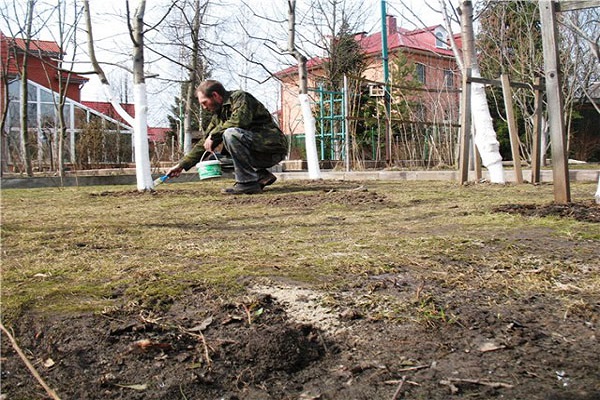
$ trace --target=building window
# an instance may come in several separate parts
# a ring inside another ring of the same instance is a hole
[[[14,102],[10,102],[9,105],[8,113],[8,117],[9,127],[12,128],[18,128],[20,125],[20,107],[19,103]]]
[[[47,90],[40,88],[40,102],[48,103],[52,103],[53,105],[53,98],[52,93]]]
[[[425,121],[426,115],[426,109],[423,103],[417,103],[415,106],[414,110],[415,112],[415,117],[417,121]]]
[[[446,48],[446,44],[444,39],[444,35],[442,32],[438,32],[435,34],[436,38],[436,47],[439,48]]]
[[[28,82],[27,87],[27,101],[30,102],[38,102],[37,87],[31,84],[31,82]]]
[[[444,83],[445,87],[449,88],[453,88],[454,86],[454,76],[452,71],[450,70],[444,70]]]
[[[437,47],[439,49],[447,49],[448,47],[447,43],[446,45],[446,40],[445,36],[443,32],[436,32],[435,37],[435,47]]]
[[[416,66],[416,70],[417,80],[423,84],[425,85],[427,83],[426,80],[426,71],[425,66],[426,65],[417,63]]]
[[[15,80],[10,83],[8,87],[8,91],[9,101],[19,101],[20,93],[20,81]]]

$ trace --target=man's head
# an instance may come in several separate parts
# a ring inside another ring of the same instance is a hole
[[[220,82],[213,80],[205,80],[197,87],[196,92],[200,105],[205,109],[211,112],[215,112],[219,110],[225,99],[227,92],[224,87]]]

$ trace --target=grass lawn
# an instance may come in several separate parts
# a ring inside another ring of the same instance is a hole
[[[386,182],[295,181],[275,184],[260,195],[226,197],[218,192],[227,180],[214,180],[198,182],[160,185],[155,193],[140,193],[128,186],[39,189],[8,189],[2,191],[2,324],[17,328],[24,320],[82,315],[101,315],[130,306],[156,314],[165,313],[197,287],[207,288],[213,297],[228,301],[247,295],[250,287],[271,282],[306,287],[323,294],[320,304],[338,310],[350,308],[365,321],[415,325],[429,332],[443,328],[468,330],[476,320],[508,323],[511,313],[535,313],[535,307],[517,311],[529,304],[552,310],[547,317],[558,325],[570,317],[597,326],[600,294],[599,260],[600,225],[564,209],[562,213],[531,213],[531,209],[553,209],[553,185],[477,184],[463,186],[450,182],[418,181]],[[593,202],[596,183],[571,183],[572,199],[597,217],[599,210]]]

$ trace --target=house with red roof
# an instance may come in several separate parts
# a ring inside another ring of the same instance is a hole
[[[59,82],[61,80],[67,84],[66,96],[76,101],[80,101],[80,90],[83,85],[88,82],[88,78],[75,74],[69,74],[60,70],[59,63],[64,55],[57,43],[51,41],[35,40],[29,41],[29,48],[28,52],[30,56],[27,61],[27,76],[29,81],[43,86],[55,92],[59,92]],[[2,62],[2,78],[10,81],[20,76],[22,67],[23,57],[27,48],[27,44],[25,40],[20,38],[12,38],[6,37],[0,30],[0,59]],[[5,85],[2,85],[2,101],[4,101],[5,95]]]
[[[402,54],[408,62],[414,64],[417,78],[420,82],[420,90],[410,92],[409,96],[419,104],[422,120],[458,121],[460,74],[452,51],[449,45],[449,34],[441,24],[417,30],[408,30],[397,26],[397,22],[395,16],[387,15],[386,20],[387,30],[386,34],[390,72],[390,78],[392,78],[393,61]],[[292,135],[303,135],[304,129],[297,97],[299,90],[297,65],[276,73],[281,82],[281,95],[280,124],[285,133]],[[362,77],[364,81],[362,89],[367,91],[380,88],[385,80],[382,59],[382,32],[371,34],[359,33],[354,36],[360,46],[366,59],[367,67]],[[316,88],[325,76],[324,63],[327,60],[318,56],[307,61],[308,84],[309,88]],[[392,85],[400,83],[392,81],[388,82]]]
[[[2,151],[1,158],[3,171],[22,171],[20,119],[21,111],[21,79],[25,54],[27,54],[27,78],[28,128],[34,160],[34,170],[55,169],[54,163],[57,158],[57,134],[58,122],[56,105],[61,87],[65,88],[65,104],[63,112],[67,129],[64,148],[65,161],[77,168],[96,168],[125,165],[134,161],[131,137],[134,129],[121,118],[109,102],[89,101],[81,101],[81,89],[88,82],[88,78],[61,68],[64,53],[57,43],[51,41],[37,40],[26,41],[20,38],[10,38],[0,32],[0,109],[3,113]],[[150,142],[164,142],[167,128],[149,128],[149,138]],[[133,104],[122,104],[123,108],[133,117],[135,113]]]

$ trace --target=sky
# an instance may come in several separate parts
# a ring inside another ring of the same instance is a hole
[[[215,43],[225,42],[244,52],[252,55],[256,62],[266,65],[271,71],[278,71],[295,62],[291,56],[274,56],[264,45],[250,40],[249,36],[266,37],[284,49],[287,44],[287,27],[286,23],[270,24],[267,20],[254,18],[251,11],[244,11],[243,4],[247,4],[257,13],[271,12],[274,19],[286,20],[287,2],[283,0],[275,0],[270,3],[271,7],[264,7],[265,0],[212,0],[214,5],[210,12],[211,17],[221,24],[210,32],[210,40]],[[124,100],[132,101],[132,97],[122,94],[131,90],[132,84],[123,83],[131,80],[131,74],[116,65],[131,65],[131,45],[123,17],[125,13],[125,0],[90,0],[93,28],[97,57],[103,66],[111,84]],[[229,49],[228,56],[221,55],[222,51],[216,50],[210,55],[215,61],[211,77],[222,81],[228,89],[240,88],[251,92],[273,112],[279,104],[277,83],[272,79],[267,80],[268,74],[257,64],[249,63]],[[167,117],[181,86],[172,80],[183,77],[181,69],[168,62],[148,63],[147,73],[158,74],[158,78],[146,80],[149,102],[149,123],[153,126],[168,126]],[[399,26],[409,29],[416,29],[426,25],[442,24],[442,17],[428,6],[439,7],[439,0],[386,0],[387,14],[394,15]],[[365,24],[359,29],[368,33],[381,31],[382,0],[347,0],[352,1],[363,1]],[[82,88],[82,100],[107,101],[106,97],[98,79],[93,75],[87,75],[91,80]],[[76,71],[90,71],[85,34],[80,31],[78,38],[80,48],[71,51],[79,62],[72,67]],[[156,7],[170,2],[161,0],[147,0],[145,22],[158,20]],[[309,24],[304,20],[297,20],[297,30],[309,36]],[[0,0],[3,9],[12,6],[14,0]],[[307,6],[309,0],[297,0],[298,10]],[[146,62],[158,58],[153,54],[145,52]],[[52,40],[51,35],[40,33],[39,39]],[[0,29],[6,34],[5,21],[0,21]],[[131,0],[130,8],[135,9],[137,1]],[[245,31],[239,28],[240,20],[245,27]],[[168,43],[169,37],[160,39]],[[310,57],[319,54],[306,54]],[[86,27],[83,21],[81,27]]]

